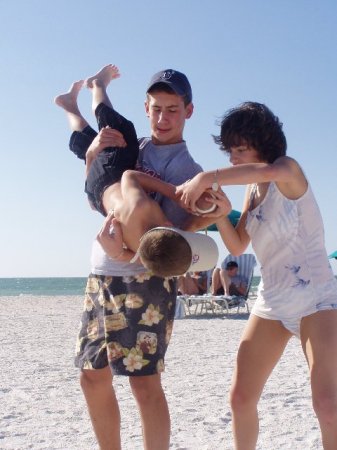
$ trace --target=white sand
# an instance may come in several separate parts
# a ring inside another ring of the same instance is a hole
[[[0,449],[22,450],[33,449],[91,450],[97,448],[78,381],[78,371],[73,365],[73,352],[82,301],[80,297],[23,297],[0,297],[0,406]],[[231,434],[231,415],[227,402],[228,389],[240,335],[247,319],[246,313],[228,318],[207,316],[177,320],[166,360],[166,371],[163,378],[172,418],[171,449],[197,450],[234,449]],[[268,382],[259,406],[261,422],[257,449],[276,450],[283,449],[300,450],[321,449],[319,427],[311,407],[311,402],[307,367],[298,340],[293,338],[290,342],[285,353]],[[116,377],[115,385],[121,408],[123,449],[130,450],[142,449],[141,433],[137,411],[127,381],[124,377]]]

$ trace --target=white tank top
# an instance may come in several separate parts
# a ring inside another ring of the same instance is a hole
[[[309,185],[304,195],[296,200],[289,200],[280,192],[275,183],[271,182],[264,199],[256,208],[250,209],[247,216],[246,229],[252,241],[252,246],[261,265],[261,282],[259,290],[259,297],[271,301],[294,301],[294,297],[298,296],[302,299],[299,303],[306,302],[307,297],[319,299],[323,294],[334,297],[336,304],[337,292],[337,281],[334,276],[328,259],[324,241],[324,227],[319,208]],[[251,199],[251,204],[255,192],[253,188]]]

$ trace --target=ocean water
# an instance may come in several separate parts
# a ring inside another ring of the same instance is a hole
[[[70,295],[83,295],[86,284],[86,277],[71,277],[65,278],[57,277],[49,278],[0,278],[0,296],[36,295],[43,296]]]
[[[55,277],[49,278],[0,278],[0,296],[36,295],[41,296],[72,295],[83,295],[86,284],[86,277],[67,277],[69,278]],[[256,277],[253,277],[252,287],[257,286],[261,277]]]

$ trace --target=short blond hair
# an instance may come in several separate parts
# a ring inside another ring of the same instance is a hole
[[[192,251],[190,246],[185,238],[174,230],[168,229],[153,229],[146,233],[141,240],[139,250],[138,250],[140,259],[143,265],[155,275],[162,277],[178,276],[187,272],[191,265],[192,259]]]

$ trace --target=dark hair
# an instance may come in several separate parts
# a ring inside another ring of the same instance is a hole
[[[147,94],[153,94],[163,92],[173,95],[177,95],[179,96],[170,86],[165,83],[159,83],[161,82],[157,83],[154,86],[148,90]],[[182,99],[184,103],[185,107],[190,103],[191,103],[191,101],[187,94],[183,96],[180,96]]]
[[[222,118],[220,136],[214,136],[215,142],[220,145],[221,150],[229,153],[231,147],[246,145],[255,149],[259,154],[261,160],[272,164],[277,158],[286,154],[287,145],[285,136],[282,129],[282,124],[269,108],[263,104],[252,102],[245,102],[235,108],[229,110]]]
[[[226,269],[237,268],[238,268],[238,265],[236,261],[229,261],[226,265]]]
[[[138,251],[142,264],[155,275],[162,277],[181,275],[188,271],[192,261],[192,250],[185,238],[175,231],[166,229],[155,229],[149,231],[142,237]]]

